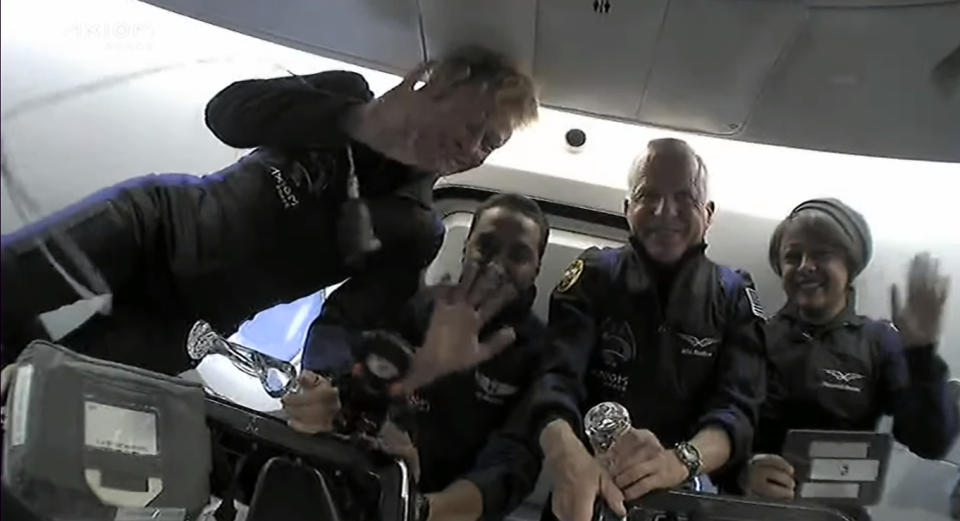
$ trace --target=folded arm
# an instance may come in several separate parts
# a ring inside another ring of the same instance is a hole
[[[266,147],[297,148],[342,144],[349,140],[343,129],[344,119],[352,108],[364,104],[373,97],[364,78],[358,74],[345,71],[326,71],[318,74],[238,81],[228,86],[213,97],[206,107],[205,116],[207,125],[217,138],[226,144],[238,148]]]

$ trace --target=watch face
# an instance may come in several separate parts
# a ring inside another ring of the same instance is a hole
[[[698,473],[701,465],[700,455],[699,454],[695,447],[688,443],[682,443],[677,445],[675,449],[678,457],[682,463],[689,469],[691,476]]]
[[[389,360],[377,354],[371,353],[366,357],[366,368],[375,376],[384,380],[391,380],[397,378],[400,373],[399,369]]]

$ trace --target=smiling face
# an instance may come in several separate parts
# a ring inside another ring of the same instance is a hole
[[[812,323],[825,323],[840,314],[846,306],[848,290],[850,283],[850,254],[841,229],[827,218],[815,215],[807,215],[786,224],[780,246],[779,261],[783,288],[790,302],[796,306],[802,318]]]
[[[496,263],[506,272],[519,290],[523,291],[533,285],[540,268],[540,250],[542,231],[539,224],[532,218],[510,208],[498,207],[484,209],[472,227],[465,246],[463,259],[482,265],[489,263]]]
[[[714,209],[713,203],[707,200],[706,173],[702,163],[685,143],[673,144],[674,140],[658,140],[651,143],[646,155],[637,162],[631,175],[625,211],[632,233],[641,243],[649,256],[658,262],[668,265],[678,262],[689,248],[702,242],[711,221]],[[655,145],[659,142],[668,142],[662,145]]]
[[[444,175],[465,171],[480,166],[492,152],[505,144],[511,138],[514,126],[514,114],[497,104],[497,92],[483,85],[473,84],[462,84],[434,93],[427,104],[430,111],[444,116],[430,119],[420,119],[422,125],[412,131],[423,138],[417,143],[429,149],[422,153],[433,153],[441,156],[439,160],[442,165],[440,173]],[[424,109],[418,106],[417,110]]]
[[[440,175],[448,175],[480,166],[492,152],[506,144],[516,129],[537,118],[538,101],[532,79],[518,69],[504,57],[481,48],[467,47],[454,52],[430,68],[426,87],[416,92],[425,98],[425,104],[410,104],[410,110],[430,115],[426,118],[414,113],[410,119],[420,122],[420,128],[413,129],[412,133],[423,136],[423,146],[440,155]]]

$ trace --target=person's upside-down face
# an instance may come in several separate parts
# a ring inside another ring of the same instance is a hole
[[[437,137],[436,142],[424,141],[421,146],[432,148],[436,153],[447,157],[440,173],[454,173],[468,170],[480,166],[493,151],[503,146],[512,137],[513,125],[511,115],[497,104],[496,92],[482,85],[474,84],[463,84],[445,90],[433,99],[437,114],[443,116],[432,120],[434,127],[423,134]]]
[[[417,101],[408,104],[409,120],[418,122],[408,131],[408,139],[414,139],[418,157],[428,158],[424,163],[434,165],[442,176],[471,169],[481,165],[492,152],[505,144],[511,138],[513,130],[537,118],[538,102],[532,80],[505,62],[483,51],[469,58],[441,62],[424,70],[422,89],[412,85]]]

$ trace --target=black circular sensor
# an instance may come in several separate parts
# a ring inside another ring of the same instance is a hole
[[[567,131],[565,135],[566,143],[570,146],[576,148],[582,147],[586,141],[586,136],[585,132],[580,129],[575,128]]]

